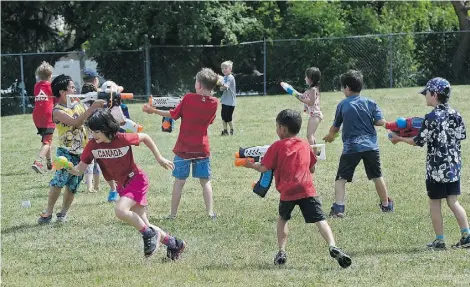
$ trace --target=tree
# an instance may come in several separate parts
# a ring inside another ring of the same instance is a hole
[[[453,57],[452,62],[452,69],[455,80],[456,79],[463,81],[466,74],[462,72],[465,64],[470,65],[470,32],[466,32],[464,33],[460,33],[459,39],[459,43],[458,48]],[[466,31],[470,30],[470,19],[469,15],[470,5],[470,1],[451,1],[459,21],[459,29],[462,31]]]

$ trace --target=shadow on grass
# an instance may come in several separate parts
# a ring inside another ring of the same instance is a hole
[[[296,264],[288,264],[281,266],[275,265],[271,262],[266,262],[264,263],[250,263],[242,265],[223,264],[219,264],[209,263],[208,265],[204,265],[196,268],[196,269],[201,270],[206,270],[231,271],[235,270],[235,271],[258,270],[265,270],[269,271],[270,270],[274,271],[283,270],[294,270],[307,271],[312,270],[312,266],[304,265],[305,266],[300,266]]]
[[[33,223],[29,223],[13,226],[8,227],[1,230],[1,233],[4,235],[12,233],[20,233],[30,229],[37,228],[42,228],[45,226],[51,226],[55,225],[53,223],[46,225],[39,225],[39,224],[35,222]]]
[[[4,172],[0,174],[3,177],[13,176],[26,175],[31,174],[31,173],[29,170],[28,172],[24,171],[11,171],[9,172],[4,173],[6,172]]]
[[[377,246],[374,248],[369,248],[364,250],[348,252],[348,256],[349,254],[353,259],[353,257],[372,256],[376,255],[399,254],[406,254],[421,253],[429,251],[424,247],[426,246],[414,246],[402,247],[398,248],[393,246],[385,246],[381,247]]]

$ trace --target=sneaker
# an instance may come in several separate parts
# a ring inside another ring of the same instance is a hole
[[[452,248],[470,248],[470,235],[468,235],[466,236],[461,238],[456,244],[452,245]]]
[[[333,217],[337,217],[342,218],[344,217],[345,210],[345,206],[343,205],[338,205],[335,203],[334,202],[331,208],[330,213],[329,215]]]
[[[379,207],[381,208],[382,212],[393,212],[394,210],[394,204],[393,199],[392,201],[389,197],[388,199],[388,203],[389,202],[388,206],[383,206],[382,203],[379,203]]]
[[[66,221],[67,216],[66,213],[62,213],[60,212],[56,214],[57,220],[57,222],[61,223],[65,223]]]
[[[145,257],[149,257],[153,255],[156,252],[159,241],[160,236],[159,232],[155,231],[152,227],[149,227],[147,231],[142,235],[143,239],[144,247],[144,255]]]
[[[233,135],[234,134],[234,130],[232,128],[230,131],[230,135]]]
[[[274,264],[277,265],[284,265],[287,261],[287,255],[285,251],[279,251],[275,257],[274,260]]]
[[[172,214],[168,215],[165,219],[170,220],[172,220],[176,219],[177,216],[175,215],[170,215]]]
[[[228,131],[227,130],[223,130],[221,133],[221,136],[225,136],[228,135]]]
[[[118,195],[119,194],[115,191],[110,190],[108,197],[108,202],[114,202],[118,200],[119,199]]]
[[[445,250],[446,248],[445,242],[444,241],[439,239],[436,239],[432,242],[427,244],[427,247],[434,250]]]
[[[32,166],[32,169],[39,174],[43,174],[44,173],[43,169],[44,167],[42,163],[40,161],[36,160],[35,160]]]
[[[46,164],[47,168],[47,170],[52,170],[53,166],[52,161],[48,160]]]
[[[350,266],[352,262],[351,258],[346,254],[339,248],[337,247],[331,246],[329,250],[330,254],[331,257],[337,260],[337,261],[342,268],[346,268]]]
[[[186,244],[183,240],[175,238],[176,243],[176,247],[174,248],[167,247],[167,257],[171,259],[172,260],[178,260],[181,254],[184,250],[186,246]]]
[[[208,217],[213,220],[215,220],[217,218],[217,214],[215,213],[211,213],[213,214],[209,214]]]
[[[48,215],[45,211],[41,213],[39,218],[38,220],[38,224],[46,224],[50,223],[50,222],[52,218],[52,214],[50,214]]]

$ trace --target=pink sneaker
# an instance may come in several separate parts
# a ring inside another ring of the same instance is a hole
[[[43,170],[44,166],[43,165],[40,161],[36,160],[35,160],[32,166],[32,169],[38,173],[39,174],[43,174],[44,171]]]

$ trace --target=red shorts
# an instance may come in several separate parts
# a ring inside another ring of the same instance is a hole
[[[117,184],[117,190],[120,197],[125,197],[129,198],[133,200],[138,204],[144,206],[148,205],[146,196],[149,186],[149,180],[147,176],[142,170],[138,172],[134,172],[136,173],[129,179],[125,185]]]
[[[37,127],[38,133],[36,134],[41,135],[41,142],[44,144],[50,144],[52,143],[53,135],[55,129],[53,128],[41,128]]]

